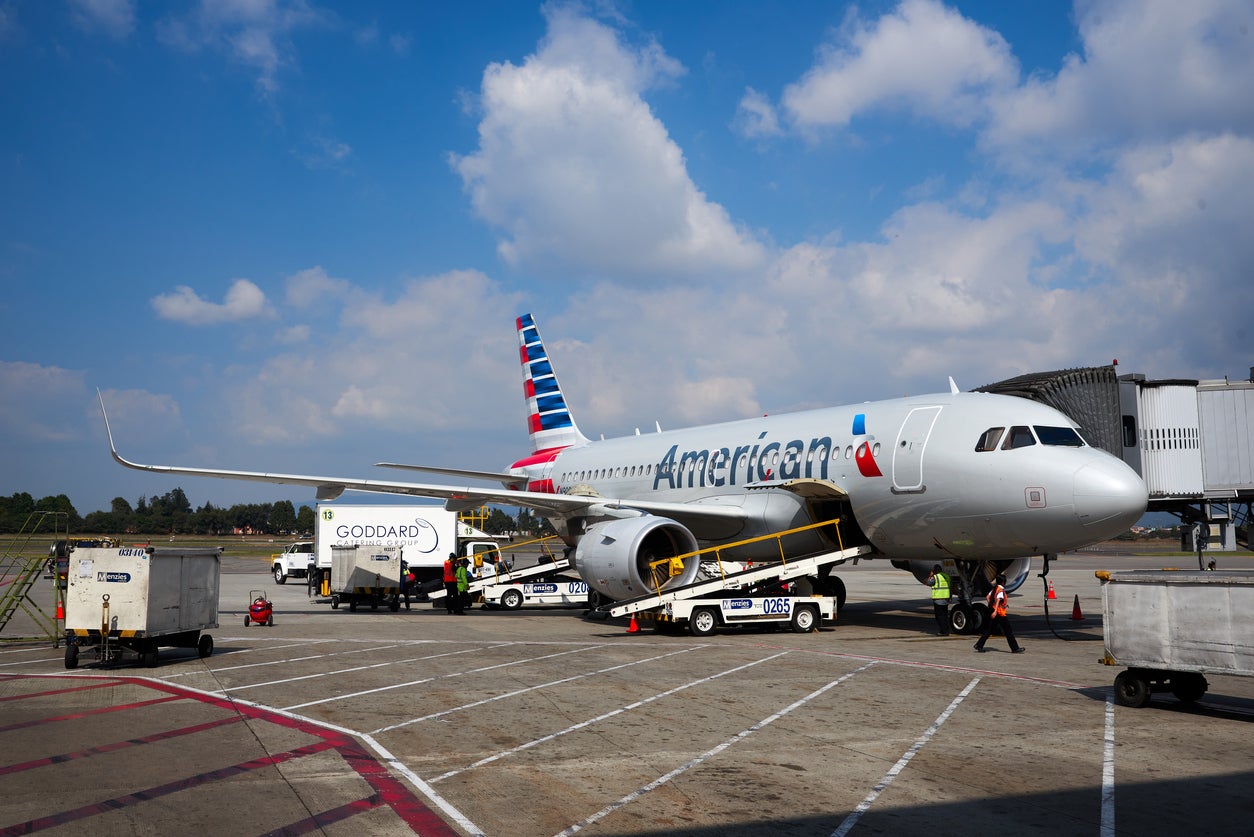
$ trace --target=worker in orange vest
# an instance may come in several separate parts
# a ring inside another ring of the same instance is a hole
[[[443,582],[445,590],[445,607],[448,614],[453,615],[459,600],[457,585],[456,567],[457,557],[456,553],[450,553],[443,565]]]
[[[993,588],[986,598],[990,609],[990,617],[986,622],[980,637],[974,646],[975,651],[983,653],[985,650],[984,646],[995,626],[999,626],[1013,654],[1023,653],[1025,649],[1019,646],[1015,638],[1013,630],[1007,617],[1007,594],[1004,587],[1007,578],[1002,574],[998,574]]]

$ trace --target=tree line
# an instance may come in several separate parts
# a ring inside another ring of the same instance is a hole
[[[216,536],[240,532],[267,535],[313,535],[315,519],[314,507],[302,504],[298,509],[291,501],[284,500],[271,503],[236,504],[229,507],[216,507],[207,502],[195,510],[181,487],[161,495],[139,497],[134,506],[123,497],[114,497],[108,511],[96,511],[80,516],[67,496],[62,494],[35,500],[29,493],[21,492],[0,499],[0,533],[17,533],[34,525],[31,514],[45,512],[54,513],[55,517],[44,515],[38,529],[40,533],[67,532],[72,535],[134,535],[139,534],[162,535],[186,534]],[[482,521],[475,521],[478,527],[493,535],[521,532],[553,533],[547,521],[535,517],[524,508],[515,519],[500,508],[492,508]]]

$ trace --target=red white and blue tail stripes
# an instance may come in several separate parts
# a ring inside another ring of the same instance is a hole
[[[517,318],[517,328],[520,344],[520,354],[528,412],[528,427],[533,453],[556,450],[588,441],[574,423],[532,316],[528,314]]]

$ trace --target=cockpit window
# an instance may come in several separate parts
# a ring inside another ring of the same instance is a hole
[[[1033,426],[1037,436],[1043,445],[1052,446],[1062,446],[1079,447],[1084,446],[1084,442],[1080,435],[1072,428],[1068,427],[1044,426]]]
[[[1034,445],[1036,442],[1029,427],[1025,426],[1013,426],[1007,435],[1005,441],[1002,446],[1002,450],[1007,450],[1020,448]]]
[[[991,451],[995,450],[1003,432],[1005,427],[992,427],[985,431],[981,436],[975,448],[977,452]]]

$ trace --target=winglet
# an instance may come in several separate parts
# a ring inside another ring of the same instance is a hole
[[[960,391],[953,377],[949,376],[948,380],[951,394],[959,394]]]
[[[101,391],[97,387],[97,393],[106,430],[111,455],[116,461],[125,466],[132,467],[132,464],[123,459],[118,453],[111,433],[111,429],[105,408]]]

